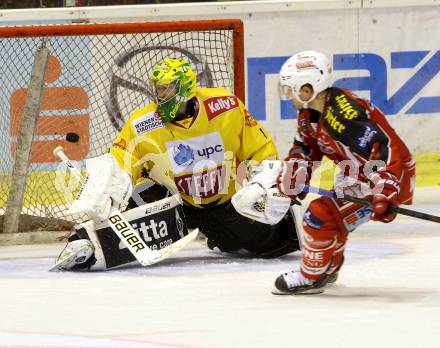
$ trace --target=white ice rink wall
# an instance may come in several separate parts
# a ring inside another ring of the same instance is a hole
[[[288,102],[279,102],[277,90],[277,73],[287,57],[301,50],[310,49],[320,50],[332,58],[334,69],[334,85],[353,89],[360,95],[368,98],[385,112],[391,122],[415,153],[427,153],[440,152],[440,42],[440,2],[436,0],[328,0],[276,1],[249,1],[152,5],[23,10],[0,10],[1,25],[41,23],[153,21],[201,19],[240,18],[245,23],[246,102],[250,110],[272,133],[282,155],[286,153],[294,134],[296,113]]]

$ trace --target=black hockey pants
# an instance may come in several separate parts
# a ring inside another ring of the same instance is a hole
[[[194,228],[198,227],[201,231],[208,239],[208,245],[210,248],[217,247],[224,252],[230,252],[245,249],[254,255],[252,256],[263,258],[274,258],[299,250],[299,245],[294,222],[290,212],[276,225],[267,225],[244,217],[237,212],[230,202],[225,203],[225,204],[199,208],[184,204],[183,208],[185,215],[187,224],[189,228]],[[158,200],[165,197],[167,193],[166,189],[158,185],[155,185],[140,193],[140,195],[146,203]],[[132,198],[129,202],[128,209],[137,206]]]

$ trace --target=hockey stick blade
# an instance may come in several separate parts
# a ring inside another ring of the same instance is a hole
[[[360,198],[345,195],[341,196],[337,196],[335,192],[333,191],[326,190],[319,188],[312,187],[304,184],[303,192],[308,192],[329,197],[336,199],[340,199],[366,206],[371,206],[371,202],[367,200]],[[399,214],[421,219],[424,220],[433,222],[440,223],[440,217],[433,215],[412,210],[395,206],[390,206],[390,210]]]

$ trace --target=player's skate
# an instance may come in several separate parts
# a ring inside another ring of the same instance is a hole
[[[80,265],[82,265],[91,258],[94,253],[94,247],[91,241],[87,239],[79,239],[68,243],[57,259],[55,265],[48,270],[51,271],[60,271],[71,270],[76,267],[81,268]]]
[[[337,282],[338,276],[338,272],[335,272],[329,275],[327,275],[327,284],[332,285]]]
[[[276,289],[272,291],[273,294],[280,295],[310,294],[318,294],[323,292],[325,286],[328,282],[327,276],[315,281],[310,280],[304,277],[301,272],[297,271],[291,271],[281,275],[276,279],[275,284]]]

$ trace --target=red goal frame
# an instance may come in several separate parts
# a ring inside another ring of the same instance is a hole
[[[141,33],[150,32],[172,32],[179,31],[184,32],[208,30],[233,30],[233,53],[234,75],[234,94],[245,102],[244,60],[244,26],[242,20],[238,19],[222,19],[220,20],[208,20],[165,22],[144,22],[122,23],[74,24],[51,25],[39,26],[24,26],[0,27],[0,38],[38,37],[53,36],[97,35],[106,34]]]

